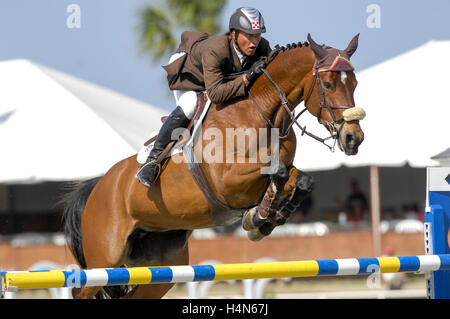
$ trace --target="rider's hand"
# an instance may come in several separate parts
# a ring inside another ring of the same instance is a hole
[[[262,71],[266,66],[265,58],[263,57],[262,57],[251,66],[249,70],[245,73],[246,80],[250,83],[251,83],[257,79],[259,75],[260,75],[264,72]]]

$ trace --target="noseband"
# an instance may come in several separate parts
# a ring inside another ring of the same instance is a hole
[[[266,76],[274,86],[277,91],[285,111],[290,116],[290,122],[286,129],[281,132],[280,139],[287,138],[294,123],[301,129],[303,135],[305,134],[313,138],[327,146],[333,153],[338,140],[340,144],[339,136],[343,125],[337,126],[343,122],[354,120],[359,120],[364,118],[365,114],[361,108],[357,108],[353,106],[332,106],[327,103],[319,76],[319,72],[316,71],[310,86],[306,97],[304,101],[305,108],[295,117],[295,110],[291,111],[289,107],[286,95],[279,87],[271,77],[265,68],[262,70]],[[323,108],[327,109],[332,118],[332,122],[325,121],[323,124],[330,131],[330,136],[325,138],[321,138],[307,131],[306,132],[306,127],[302,127],[297,120],[307,109],[307,102],[313,90],[315,83],[317,83],[318,89],[319,109],[317,115],[318,122],[321,123]],[[267,117],[259,106],[254,98],[249,91],[249,95],[261,114],[271,127],[274,128],[272,121]],[[341,117],[337,118],[333,111],[339,109],[346,109]],[[329,139],[335,139],[332,147],[325,142]],[[353,109],[352,112],[348,109]]]

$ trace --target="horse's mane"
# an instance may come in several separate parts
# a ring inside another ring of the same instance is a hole
[[[298,42],[296,43],[286,44],[286,46],[275,45],[275,48],[270,52],[268,57],[267,60],[267,64],[268,64],[273,61],[276,56],[281,52],[283,52],[289,50],[294,49],[298,47],[308,47],[310,43],[306,42],[302,43],[303,42]]]

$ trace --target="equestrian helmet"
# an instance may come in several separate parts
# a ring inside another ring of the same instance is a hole
[[[264,20],[261,14],[257,9],[248,7],[241,7],[234,12],[230,18],[229,25],[229,31],[238,30],[242,31],[249,34],[254,34],[265,33],[266,29],[264,24]]]

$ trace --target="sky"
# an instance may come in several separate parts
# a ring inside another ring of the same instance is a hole
[[[12,59],[27,59],[129,96],[157,107],[170,111],[175,107],[173,98],[167,86],[165,71],[160,67],[168,61],[168,57],[154,64],[150,55],[141,52],[137,29],[139,22],[139,10],[157,1],[141,0],[0,0],[0,61]],[[352,57],[352,62],[358,72],[417,47],[431,40],[450,40],[450,1],[446,0],[380,0],[376,1],[356,0],[325,0],[317,1],[285,0],[272,1],[262,0],[249,1],[228,0],[220,19],[226,32],[230,16],[237,7],[250,6],[260,9],[265,21],[267,30],[264,36],[273,46],[306,40],[307,34],[311,33],[314,40],[343,50],[353,36],[360,32],[359,48]],[[73,4],[77,4],[80,10],[79,28],[68,28],[67,19],[74,11],[68,9]]]

